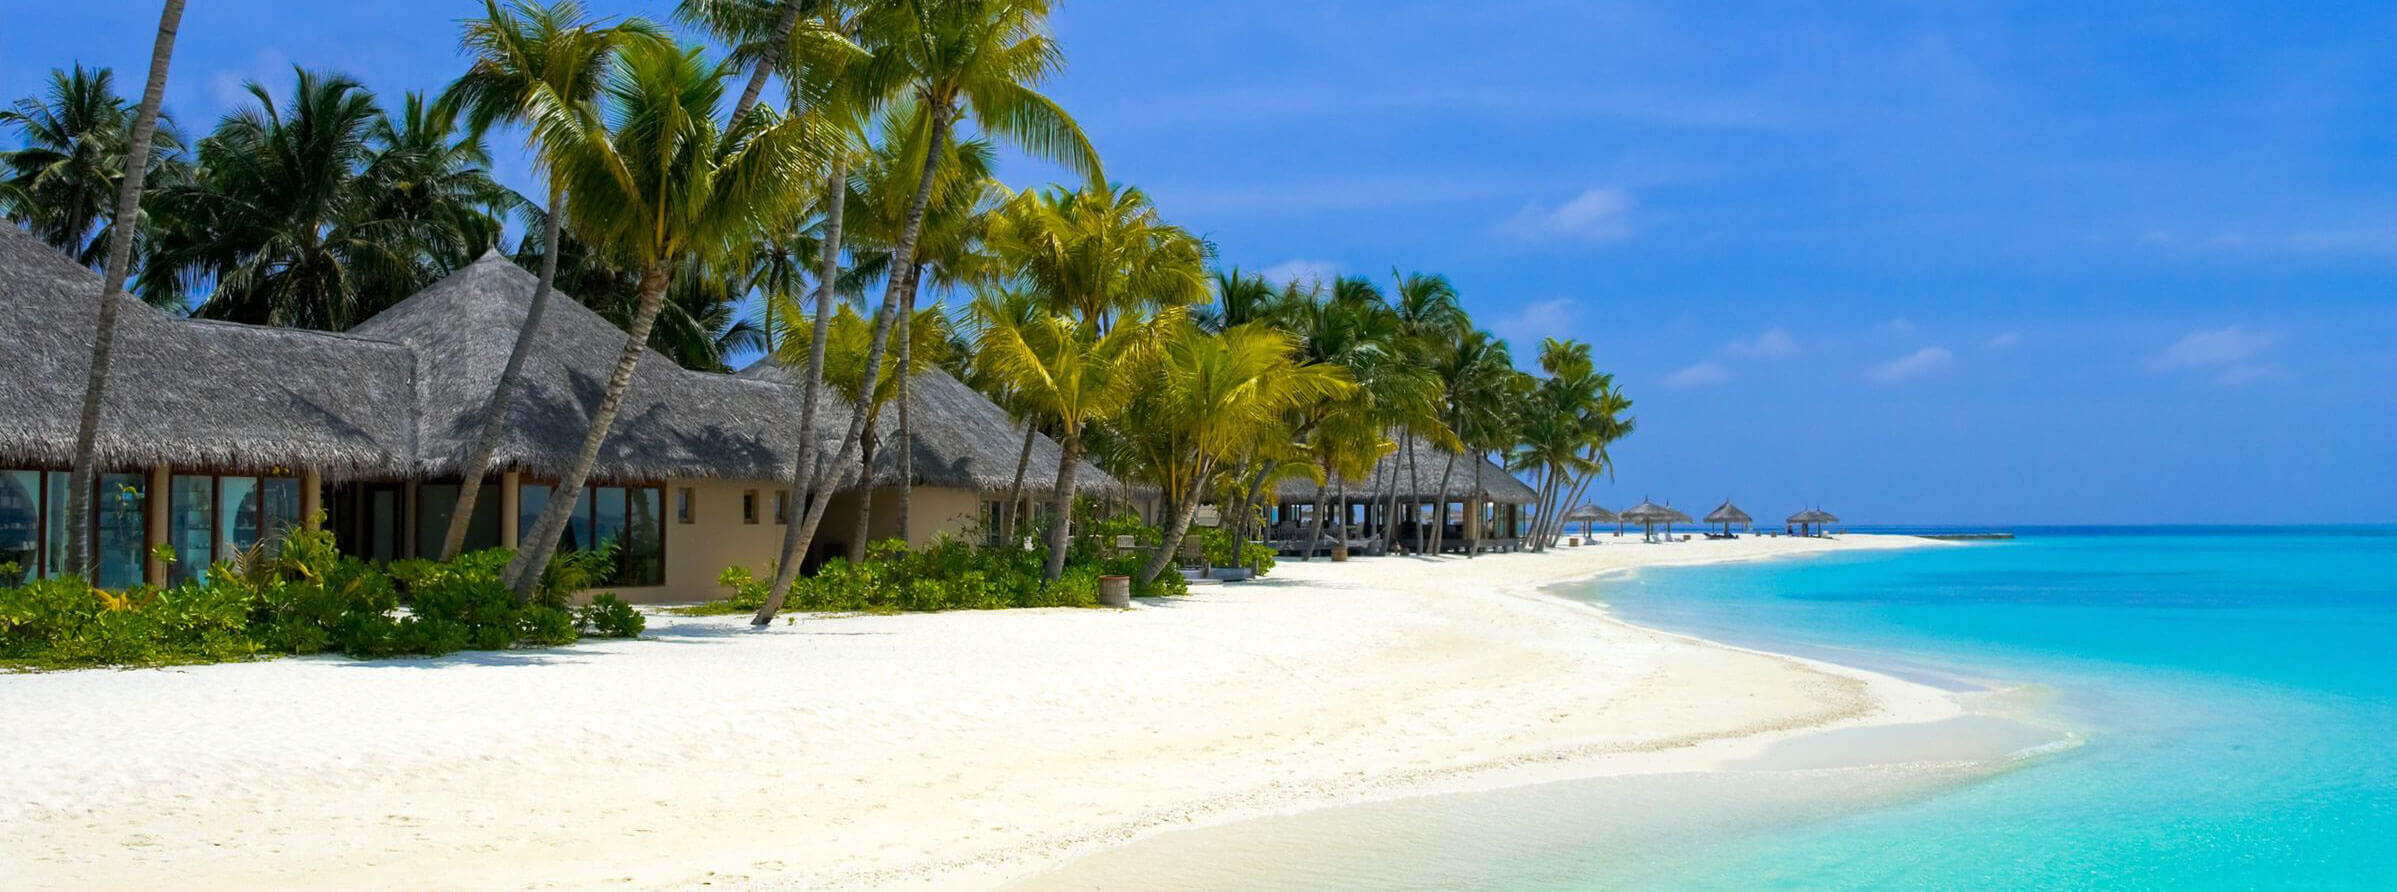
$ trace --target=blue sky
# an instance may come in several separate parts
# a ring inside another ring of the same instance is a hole
[[[1169,215],[1214,240],[1225,263],[1285,274],[1447,272],[1478,319],[1529,352],[1540,336],[1585,338],[1637,401],[1640,432],[1616,448],[1620,478],[1598,496],[1611,505],[1651,496],[1700,511],[1728,495],[1762,517],[1817,502],[1857,522],[2313,522],[2397,520],[2397,277],[2397,7],[2343,3],[1714,3],[1065,0],[1056,23],[1071,65],[1049,90],[1084,121],[1117,179],[1147,188]],[[198,0],[187,13],[169,104],[195,130],[238,101],[245,77],[287,90],[290,64],[342,69],[386,93],[437,87],[458,70],[454,23],[480,5],[448,1],[358,4]],[[156,5],[97,1],[12,9],[0,46],[0,96],[34,93],[44,70],[76,60],[116,66],[137,82]],[[1004,169],[1019,188],[1054,178],[1051,169],[1019,159]],[[671,3],[593,3],[602,11],[664,13]]]

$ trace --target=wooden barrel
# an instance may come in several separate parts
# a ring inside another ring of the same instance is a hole
[[[1100,576],[1099,595],[1099,603],[1104,606],[1126,608],[1130,606],[1130,577],[1121,575]]]

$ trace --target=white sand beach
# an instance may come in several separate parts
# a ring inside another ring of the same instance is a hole
[[[1938,721],[1960,714],[1951,694],[1884,675],[1718,645],[1627,625],[1538,587],[1636,567],[1929,545],[1924,539],[1855,535],[1829,540],[1762,538],[1641,546],[1634,537],[1546,554],[1283,564],[1275,576],[1121,610],[1044,610],[818,618],[751,632],[742,618],[655,618],[645,639],[423,660],[363,662],[327,657],[173,669],[0,675],[0,874],[10,888],[359,889],[990,887],[1159,831],[1379,798],[1575,777],[1718,767],[1809,731]]]

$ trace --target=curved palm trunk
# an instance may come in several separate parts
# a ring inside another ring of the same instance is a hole
[[[1022,506],[1024,486],[1036,433],[1027,422],[1019,458],[1001,521],[1001,542],[1009,547],[1013,547],[1018,514]]]
[[[1408,506],[1408,515],[1410,520],[1415,522],[1415,540],[1412,546],[1415,554],[1422,554],[1427,544],[1427,532],[1424,528],[1421,506],[1411,502]],[[1408,488],[1419,497],[1422,492],[1419,475],[1419,459],[1411,447],[1408,454]]]
[[[1189,490],[1180,501],[1171,516],[1170,524],[1160,548],[1143,567],[1138,578],[1139,582],[1144,585],[1155,579],[1173,560],[1194,520],[1206,477],[1211,470],[1203,461]]]
[[[1382,522],[1381,534],[1382,546],[1385,553],[1395,552],[1398,547],[1398,513],[1402,492],[1397,464],[1397,456],[1393,455],[1392,472],[1389,476],[1387,499]],[[1404,429],[1400,441],[1400,448],[1411,454],[1413,438],[1412,429]]]
[[[1445,531],[1449,514],[1448,510],[1449,502],[1447,494],[1458,457],[1456,453],[1451,452],[1448,455],[1437,492],[1438,506],[1433,523],[1434,529],[1432,534],[1430,552],[1435,555],[1442,553],[1445,543]]]
[[[673,262],[662,260],[651,264],[642,277],[639,308],[600,404],[593,413],[584,441],[535,525],[531,543],[522,543],[508,569],[519,604],[529,601],[559,543],[564,528],[600,450],[612,427],[657,317],[661,310]]]
[[[78,421],[67,510],[68,536],[67,572],[89,578],[91,568],[89,535],[93,525],[92,491],[96,468],[96,438],[111,361],[120,292],[129,271],[135,233],[138,227],[139,201],[185,0],[165,0],[158,26],[148,77],[125,155],[125,169],[117,198],[107,265],[101,286],[94,345]]]
[[[834,287],[839,275],[846,193],[846,156],[836,155],[827,178],[828,202],[826,232],[819,266],[809,358],[804,377],[802,414],[798,431],[800,443],[785,504],[804,515],[811,494],[820,487],[821,465],[814,424],[824,382],[823,372]],[[797,574],[816,527],[803,517],[787,517],[772,590],[786,590]],[[772,615],[766,614],[756,622],[769,621]]]
[[[1347,485],[1347,480],[1344,475],[1335,475],[1337,518],[1338,524],[1335,536],[1337,543],[1334,554],[1344,550],[1349,539],[1350,515],[1349,491]]]
[[[766,51],[754,65],[746,86],[729,120],[736,122],[746,115],[757,103],[773,69],[780,61],[791,34],[797,23],[803,4],[800,0],[783,0],[773,38],[769,40]]]
[[[1069,427],[1064,434],[1062,454],[1054,491],[1053,524],[1048,534],[1049,548],[1044,571],[1044,578],[1052,583],[1061,577],[1071,539],[1071,525],[1077,473],[1083,447],[1079,431]]]
[[[900,540],[911,543],[911,504],[913,477],[913,454],[910,404],[912,400],[912,343],[911,330],[915,296],[912,286],[902,300],[895,336],[898,341],[899,357],[897,363],[896,399],[898,412],[897,474],[898,488],[896,519]],[[909,277],[912,281],[921,275],[921,269],[910,272]]]
[[[480,495],[480,482],[488,475],[522,369],[532,345],[536,342],[557,271],[565,191],[561,183],[552,180],[543,234],[544,253],[538,282],[523,323],[512,346],[508,359],[486,405],[484,421],[461,472],[461,486],[438,554],[443,561],[453,560],[461,549]],[[512,518],[502,518],[502,524],[517,522]]]
[[[941,147],[948,135],[951,111],[944,106],[932,109],[932,136],[924,168],[903,226],[898,250],[905,256],[912,256],[930,197],[941,156]],[[870,401],[886,350],[906,278],[911,269],[896,270],[875,317],[875,325],[863,372],[861,392]],[[765,625],[773,619],[787,598],[789,587],[796,575],[796,567],[785,567],[779,572],[766,600],[752,620],[754,625]],[[837,469],[849,463],[862,448],[867,418],[863,406],[853,410],[840,455],[830,466]],[[820,486],[811,498],[800,541],[810,540],[828,507],[834,486]]]
[[[873,421],[869,420],[869,433],[860,451],[860,483],[857,489],[858,497],[857,506],[854,514],[855,532],[847,546],[847,557],[851,563],[863,562],[871,539],[870,526],[875,488],[872,481],[872,469],[876,451],[876,441],[870,432]]]

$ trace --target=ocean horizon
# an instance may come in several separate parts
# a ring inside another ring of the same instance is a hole
[[[1855,527],[1858,532],[2014,532],[2014,540],[1714,566],[1648,569],[1565,588],[1636,624],[1892,674],[1954,690],[1991,712],[2055,734],[1977,772],[1907,765],[1600,779],[1382,802],[1167,834],[1093,857],[1024,888],[1098,888],[1138,875],[1152,888],[1589,889],[1636,888],[2385,888],[2397,884],[2397,749],[2385,741],[2397,721],[2397,658],[2387,645],[2397,628],[2397,525],[2091,526]]]

